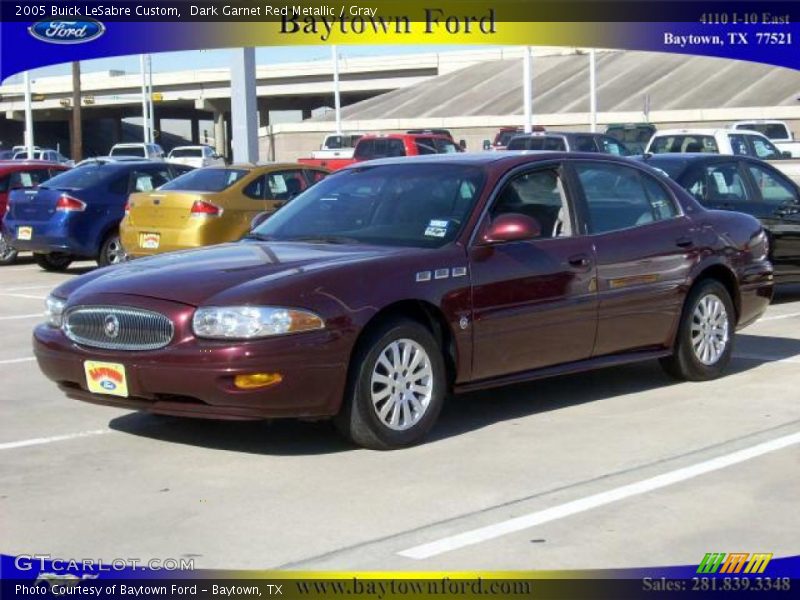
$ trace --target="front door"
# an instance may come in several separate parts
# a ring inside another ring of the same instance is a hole
[[[576,230],[576,223],[563,180],[560,166],[555,163],[548,167],[523,170],[512,175],[500,189],[486,217],[487,222],[503,213],[522,213],[537,220],[541,229],[540,237],[527,241],[487,244],[477,240],[470,248],[470,267],[473,281],[474,343],[473,378],[484,379],[584,359],[591,355],[596,330],[597,300],[594,284],[595,270],[590,240]]]

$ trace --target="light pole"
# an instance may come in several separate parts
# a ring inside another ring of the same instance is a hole
[[[30,81],[30,71],[25,71],[24,76],[24,86],[25,90],[24,94],[25,106],[25,129],[24,142],[26,149],[28,159],[34,159],[34,136],[32,110],[31,79]]]
[[[152,68],[152,57],[149,53],[147,56],[148,84],[149,91],[148,96],[149,126],[149,138],[151,143],[155,143],[155,124],[153,100]]]
[[[338,135],[342,135],[341,118],[341,108],[339,82],[339,72],[337,46],[332,44],[331,49],[331,53],[333,68],[334,101],[335,107],[335,113],[336,131]]]
[[[82,160],[82,121],[81,112],[82,108],[81,103],[81,70],[79,61],[72,62],[72,85],[73,89],[72,100],[72,125],[71,148],[70,152],[72,160],[76,163]]]
[[[524,128],[525,133],[532,133],[532,63],[530,47],[525,45],[523,59],[523,92],[524,114],[525,121]]]
[[[140,58],[141,84],[142,114],[143,116],[142,126],[143,132],[143,140],[145,144],[150,143],[149,134],[148,101],[147,100],[147,85],[146,72],[145,55],[141,53]]]
[[[589,80],[590,92],[589,96],[590,102],[590,129],[592,132],[596,132],[597,126],[597,105],[596,82],[596,53],[595,49],[591,49],[589,53]]]

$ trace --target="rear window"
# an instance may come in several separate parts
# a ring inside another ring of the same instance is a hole
[[[374,139],[364,139],[360,140],[356,147],[354,154],[354,158],[363,159],[383,158],[392,157],[400,157],[406,155],[405,147],[403,141],[397,138],[378,138]]]
[[[761,123],[749,122],[747,123],[741,123],[737,125],[736,130],[742,130],[755,131],[760,133],[771,139],[777,139],[781,140],[788,139],[790,136],[784,124],[780,123]]]
[[[117,170],[107,165],[90,164],[75,168],[57,175],[46,182],[44,187],[60,189],[81,189],[93,186],[104,181],[111,176],[117,173]]]
[[[184,148],[182,149],[173,149],[170,153],[170,157],[175,158],[198,158],[202,157],[202,149],[198,148]]]
[[[191,171],[178,177],[162,186],[160,189],[165,190],[197,191],[216,192],[222,191],[241,179],[250,172],[246,170],[217,168],[206,168]]]
[[[116,147],[111,150],[110,156],[128,156],[142,158],[146,156],[144,147],[140,146],[133,146],[131,147]]]
[[[670,135],[658,136],[654,138],[649,150],[653,154],[669,153],[719,153],[718,146],[714,137],[709,135],[702,135],[682,134],[680,135]]]
[[[510,140],[507,145],[508,150],[533,150],[556,151],[566,151],[566,144],[564,138],[557,136],[536,136],[532,137],[518,136]]]

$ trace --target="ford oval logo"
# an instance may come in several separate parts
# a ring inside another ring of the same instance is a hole
[[[44,42],[58,44],[77,44],[91,41],[101,36],[105,31],[105,26],[98,21],[87,19],[74,21],[56,20],[44,20],[35,23],[28,28],[30,35]]]

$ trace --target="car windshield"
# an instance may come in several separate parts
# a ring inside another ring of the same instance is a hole
[[[455,239],[481,192],[485,179],[483,169],[477,166],[440,163],[416,164],[365,166],[336,173],[310,188],[253,231],[253,237],[279,241],[316,241],[322,243],[364,243],[389,246],[439,247]]]
[[[87,164],[64,172],[48,180],[42,187],[57,189],[83,189],[99,183],[117,172],[117,170],[107,164]]]
[[[135,157],[142,158],[146,156],[144,146],[132,146],[130,147],[116,147],[111,150],[110,156],[130,156]]]
[[[737,126],[737,130],[742,130],[755,131],[762,134],[771,139],[776,140],[782,140],[789,139],[790,136],[784,124],[780,123],[765,123],[749,122],[747,123],[741,123]]]
[[[249,171],[241,169],[211,168],[204,168],[190,171],[161,186],[159,189],[164,190],[196,191],[203,192],[219,192],[229,187],[247,175]]]
[[[202,149],[198,148],[175,148],[170,153],[170,157],[173,158],[195,158],[202,157]]]
[[[683,134],[679,135],[668,135],[658,136],[654,138],[649,150],[652,154],[669,153],[718,153],[719,151],[715,138],[711,135],[691,134]]]

